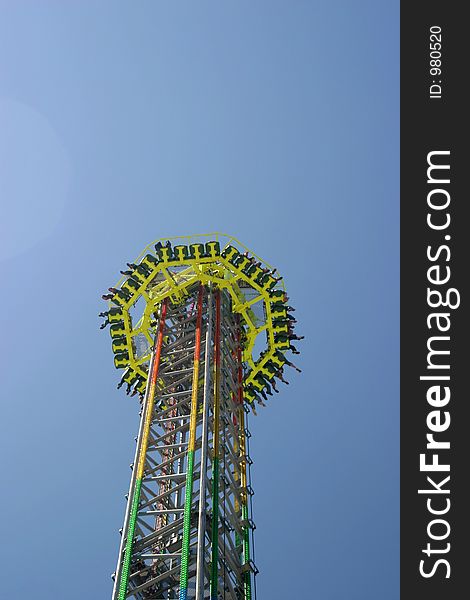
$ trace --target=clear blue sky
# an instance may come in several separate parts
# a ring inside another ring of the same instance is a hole
[[[3,462],[0,506],[3,517],[0,559],[2,597],[14,600],[34,596],[35,600],[109,599],[137,426],[138,404],[115,389],[120,374],[113,367],[108,334],[99,331],[100,294],[118,279],[120,269],[156,237],[219,230],[234,234],[283,273],[303,333],[302,376],[292,373],[290,385],[252,420],[252,446],[259,599],[397,600],[398,593],[398,296],[398,131],[398,1],[264,1],[16,2],[0,0],[0,244],[2,344],[2,411],[0,440]]]

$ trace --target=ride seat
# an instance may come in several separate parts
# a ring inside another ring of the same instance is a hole
[[[144,393],[146,389],[147,381],[147,380],[141,377],[138,378],[138,384],[137,382],[136,388],[140,393]]]
[[[256,280],[260,277],[263,272],[261,268],[259,266],[252,264],[250,264],[245,270],[244,268],[244,273],[249,276],[252,280],[256,282]]]
[[[113,307],[109,309],[107,317],[110,323],[115,323],[119,322],[123,320],[123,312],[121,307]]]
[[[274,347],[277,349],[289,349],[290,345],[290,343],[288,339],[282,338],[284,339],[275,338],[274,343]]]
[[[179,245],[174,247],[174,254],[175,260],[183,262],[184,261],[188,259],[189,259],[189,251],[187,246],[185,245]]]
[[[130,385],[134,385],[138,380],[140,376],[131,368],[129,368],[125,373],[123,377],[122,380]]]
[[[273,320],[278,319],[287,319],[287,311],[285,307],[283,309],[279,308],[276,308],[272,309],[271,316]]]
[[[243,393],[244,399],[251,403],[252,402],[255,400],[255,395],[251,387],[245,387]]]
[[[120,337],[116,338],[113,339],[112,344],[112,349],[114,354],[118,354],[122,352],[127,351],[128,348],[127,339],[124,335]]]
[[[140,264],[133,272],[132,274],[132,278],[138,282],[141,285],[146,282],[150,274],[148,273],[147,269],[143,268]]]
[[[117,354],[114,357],[114,364],[117,369],[121,368],[125,368],[129,363],[129,355],[126,351],[125,353]]]
[[[166,263],[173,261],[174,259],[171,248],[167,247],[168,246],[164,246],[158,250],[157,254],[161,262]]]
[[[199,260],[200,259],[206,257],[204,245],[200,243],[195,243],[197,244],[192,244],[189,246],[189,250],[191,259]]]
[[[221,256],[225,258],[226,260],[232,264],[235,262],[239,255],[239,253],[237,249],[233,246],[229,245],[222,251]]]
[[[158,266],[159,262],[157,258],[150,254],[147,254],[141,261],[140,265],[138,266],[143,266],[143,267],[148,269],[150,273],[151,273],[156,270],[157,266]]]
[[[124,324],[124,321],[120,321],[120,322],[110,325],[110,334],[113,339],[119,338],[120,337],[125,336],[126,332]]]
[[[206,254],[206,255],[212,257],[210,258],[215,258],[219,256],[220,254],[220,246],[219,242],[215,241],[210,241],[205,244]]]
[[[284,290],[280,289],[271,289],[270,291],[269,289],[269,294],[270,298],[275,299],[283,299],[285,294]]]
[[[112,299],[112,302],[118,305],[123,306],[127,304],[131,298],[129,294],[120,288],[114,295]]]
[[[260,284],[265,290],[270,291],[270,290],[276,283],[276,279],[274,279],[271,275],[265,274],[265,276],[259,279]]]
[[[264,384],[260,382],[257,378],[258,377],[253,377],[252,382],[251,382],[254,388],[258,390],[261,390],[265,388]]]
[[[139,282],[134,279],[130,278],[129,278],[121,285],[121,289],[128,293],[130,297],[134,296],[136,292],[140,289],[141,285]]]
[[[242,270],[242,271],[248,267],[252,264],[249,258],[245,256],[241,255],[240,255],[235,264],[232,260],[231,262],[238,268],[236,269]]]

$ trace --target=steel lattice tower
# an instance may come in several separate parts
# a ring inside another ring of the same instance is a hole
[[[252,554],[254,525],[251,515],[251,496],[248,414],[275,386],[274,375],[283,380],[283,365],[291,363],[284,357],[293,336],[285,293],[272,271],[233,238],[219,234],[189,238],[158,241],[153,252],[146,250],[105,298],[111,300],[105,323],[110,325],[116,367],[125,369],[120,385],[126,383],[128,393],[139,394],[141,404],[140,423],[115,578],[112,600],[130,598],[166,600],[179,598],[249,600],[255,596],[254,577],[257,573]],[[264,342],[262,351],[256,349],[260,334]],[[201,237],[210,240],[201,244]]]

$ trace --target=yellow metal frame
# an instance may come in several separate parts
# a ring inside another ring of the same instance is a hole
[[[244,379],[244,387],[250,385],[258,374],[263,372],[266,363],[272,359],[276,351],[286,352],[286,344],[274,340],[275,334],[283,329],[273,324],[273,320],[277,315],[272,313],[270,305],[274,300],[268,291],[221,255],[228,246],[235,246],[240,253],[240,247],[271,269],[272,267],[262,260],[234,237],[220,233],[189,236],[180,236],[168,238],[161,238],[156,241],[178,241],[188,246],[193,243],[202,243],[201,237],[206,241],[218,241],[221,247],[220,254],[214,257],[186,258],[182,260],[160,260],[149,276],[132,295],[128,301],[121,304],[125,326],[126,350],[129,356],[125,365],[121,365],[117,368],[125,368],[129,367],[143,379],[147,379],[147,371],[141,366],[149,361],[153,342],[153,328],[150,322],[155,319],[154,315],[162,301],[168,298],[174,303],[182,302],[188,295],[188,289],[197,284],[207,285],[211,283],[220,289],[228,290],[233,302],[232,307],[234,312],[240,314],[246,335],[243,353],[243,360],[250,368]],[[141,297],[145,300],[145,309],[138,323],[133,327],[129,311]],[[256,340],[262,332],[266,332],[267,342],[266,351],[262,357],[255,361],[253,355]],[[138,334],[143,334],[149,342],[149,351],[137,358],[133,341]],[[257,320],[251,308],[254,303],[264,302],[266,319],[264,323],[258,326]],[[254,298],[246,301],[239,284],[245,282],[258,293]],[[148,254],[154,255],[153,246],[155,242],[145,248],[135,262],[139,263],[142,258]],[[156,279],[161,273],[161,280],[149,289],[149,284]],[[123,276],[115,287],[120,287],[127,278]],[[275,288],[284,290],[284,284],[278,283]],[[183,267],[178,271],[169,270],[176,267]]]

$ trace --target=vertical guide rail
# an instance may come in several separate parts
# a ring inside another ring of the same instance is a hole
[[[204,577],[205,579],[204,564],[205,538],[206,532],[206,491],[208,436],[208,425],[209,409],[211,390],[211,351],[212,329],[212,291],[210,291],[208,297],[208,317],[206,335],[205,360],[204,371],[204,389],[203,402],[201,458],[199,496],[198,534],[197,551],[196,588],[196,600],[204,600]]]
[[[221,306],[220,289],[215,292],[215,304],[216,308],[214,344],[215,364],[214,398],[213,421],[213,448],[212,479],[212,560],[210,590],[210,599],[217,600],[218,594],[218,551],[219,541],[218,537],[219,521],[219,448],[220,442],[219,438],[220,426],[220,358],[221,333],[220,329],[221,321]]]
[[[239,439],[241,466],[241,488],[242,510],[242,521],[244,524],[242,528],[243,534],[243,561],[246,566],[250,559],[249,537],[248,508],[247,478],[246,459],[245,419],[245,414],[243,400],[243,385],[242,354],[240,340],[240,330],[238,326],[237,333],[237,350],[239,407],[238,411],[239,415]],[[244,591],[244,600],[251,600],[251,577],[249,569],[243,573]]]
[[[188,588],[189,552],[191,525],[191,513],[193,482],[193,474],[195,450],[196,431],[197,419],[197,407],[199,376],[199,368],[202,313],[202,305],[204,289],[201,284],[199,291],[197,303],[197,312],[194,356],[193,365],[192,388],[191,405],[187,461],[187,469],[185,487],[185,496],[183,526],[183,532],[181,562],[180,585],[179,596],[180,600],[186,600]]]
[[[154,407],[155,391],[160,361],[167,306],[166,298],[162,304],[158,333],[154,348],[144,403],[143,413],[140,427],[133,474],[126,512],[125,522],[118,562],[118,566],[113,594],[113,599],[122,600],[126,598],[135,529],[146,455],[149,433]],[[124,557],[121,556],[124,549]],[[125,547],[123,547],[125,538]]]

